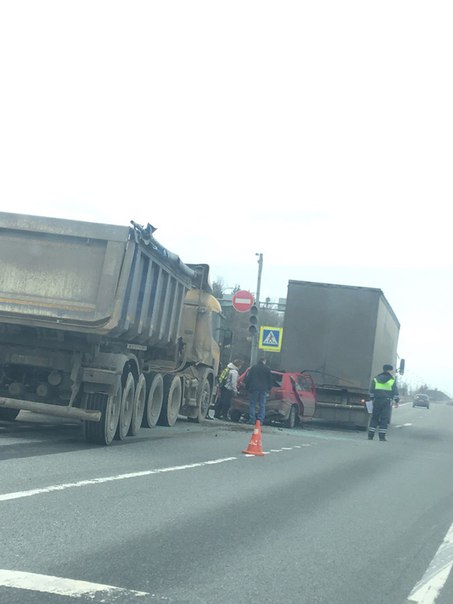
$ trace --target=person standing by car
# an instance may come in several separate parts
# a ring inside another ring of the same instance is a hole
[[[257,363],[250,368],[244,379],[244,383],[249,395],[249,424],[255,424],[256,420],[256,405],[259,404],[258,418],[263,424],[265,416],[265,411],[266,397],[272,388],[272,376],[270,368],[266,364],[265,357],[259,359]]]
[[[219,382],[220,391],[220,395],[216,404],[214,417],[217,419],[228,419],[228,414],[231,403],[232,395],[238,393],[237,384],[240,369],[242,365],[241,361],[237,359],[233,362],[228,363],[226,372],[222,372],[221,377],[224,380]]]
[[[386,437],[387,427],[390,420],[391,405],[393,399],[398,405],[399,401],[399,393],[392,365],[386,364],[383,367],[383,372],[378,375],[373,379],[370,390],[370,397],[373,402],[373,409],[368,431],[368,439],[373,440],[376,431],[379,426],[379,441],[386,441]]]

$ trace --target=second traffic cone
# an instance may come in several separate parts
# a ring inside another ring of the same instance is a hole
[[[247,449],[242,451],[243,453],[258,456],[265,456],[262,449],[261,436],[261,425],[259,420],[257,420],[255,426],[254,430],[249,443]]]

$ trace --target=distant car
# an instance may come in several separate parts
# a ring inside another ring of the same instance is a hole
[[[265,422],[277,421],[282,423],[289,428],[294,428],[298,422],[312,419],[315,411],[316,395],[316,388],[310,376],[304,373],[271,371],[273,386],[266,402],[266,411]],[[239,422],[241,418],[248,419],[248,397],[243,383],[248,370],[238,378],[239,394],[233,397],[229,413],[232,421]]]
[[[424,394],[418,394],[414,397],[412,405],[414,407],[419,406],[426,407],[428,410],[430,407],[430,398],[428,395]]]

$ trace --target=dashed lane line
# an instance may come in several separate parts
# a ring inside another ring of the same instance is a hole
[[[237,457],[229,457],[225,458],[212,460],[179,466],[174,466],[149,470],[102,477],[55,485],[23,491],[8,493],[0,495],[0,502],[6,501],[39,495],[57,491],[61,491],[73,488],[78,488],[86,486],[93,485],[153,475],[186,470],[206,466],[228,462],[238,459]]]
[[[186,470],[225,463],[239,459],[239,457],[234,456],[178,466],[167,467],[148,470],[82,480],[74,482],[52,485],[45,487],[21,491],[0,494],[0,502],[7,501],[40,495],[54,492],[117,481],[154,475]],[[302,448],[299,446],[293,447],[285,447],[281,449],[273,449],[263,454],[278,453]],[[245,457],[257,457],[254,455],[246,454]],[[308,443],[301,446],[310,446]]]
[[[100,594],[106,597],[112,596],[116,597],[121,596],[137,597],[150,596],[151,594],[144,592],[129,590],[112,586],[39,574],[17,571],[0,569],[0,587],[6,587],[71,597],[87,597],[91,599]]]

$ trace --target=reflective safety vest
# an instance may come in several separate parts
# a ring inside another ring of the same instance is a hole
[[[375,390],[378,390],[391,392],[393,388],[393,386],[395,382],[395,378],[392,378],[385,382],[384,383],[378,382],[376,378],[374,378],[374,386]]]
[[[228,381],[230,370],[228,366],[224,368],[219,377],[218,382],[220,387],[224,387]]]

